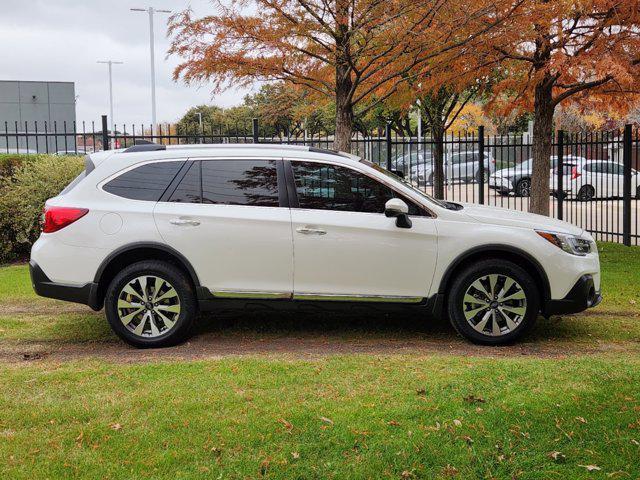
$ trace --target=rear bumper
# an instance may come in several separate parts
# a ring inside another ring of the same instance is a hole
[[[94,310],[98,311],[101,307],[98,301],[98,285],[92,282],[81,286],[69,285],[52,282],[40,267],[32,260],[29,264],[30,274],[33,290],[40,296],[88,305]]]
[[[577,313],[596,306],[603,300],[600,292],[596,290],[594,280],[592,275],[583,275],[576,283],[564,299],[558,300],[551,300],[547,301],[543,312],[545,316]]]

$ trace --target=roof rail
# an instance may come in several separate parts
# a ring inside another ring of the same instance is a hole
[[[142,139],[140,139],[135,141],[135,145],[129,147],[124,150],[124,153],[145,152],[166,150],[166,145],[158,144],[154,143],[154,142]]]

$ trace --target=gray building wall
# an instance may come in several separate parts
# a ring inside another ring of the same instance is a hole
[[[64,135],[66,122],[66,132],[73,132],[76,118],[75,103],[75,86],[73,82],[6,81],[0,81],[0,152],[23,153],[30,151],[43,153],[64,150],[75,150],[75,136],[71,134]],[[45,123],[47,133],[57,132],[56,135],[45,136]],[[39,135],[35,135],[36,130]]]

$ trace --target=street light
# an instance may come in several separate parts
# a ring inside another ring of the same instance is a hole
[[[149,16],[150,47],[151,78],[152,115],[152,135],[156,125],[156,103],[155,80],[155,63],[154,40],[154,13],[172,13],[168,10],[154,9],[152,6],[147,8],[131,8],[130,11],[143,12],[147,12]]]
[[[97,63],[102,64],[108,64],[109,88],[110,113],[111,131],[113,133],[115,133],[114,128],[114,118],[113,97],[113,93],[112,70],[112,65],[119,65],[125,62],[108,60],[106,61],[97,61]]]

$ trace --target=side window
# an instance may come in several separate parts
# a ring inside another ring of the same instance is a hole
[[[128,171],[110,181],[103,186],[103,190],[118,196],[130,199],[152,201],[158,201],[184,163],[181,161],[170,161],[168,162],[158,162],[146,164]]]
[[[390,188],[374,179],[348,168],[334,165],[311,162],[297,162],[292,162],[298,200],[300,208],[371,213],[384,213],[385,205],[388,200],[395,197],[402,198],[409,206],[409,215],[426,216],[425,212],[409,200],[401,197]]]
[[[172,194],[168,201],[170,202],[183,203],[201,203],[201,188],[200,161],[192,162],[192,164]]]
[[[615,163],[610,163],[608,164],[609,168],[609,173],[616,175],[623,175],[624,173],[624,169],[622,165]]]
[[[202,160],[202,203],[232,205],[241,205],[275,207],[279,206],[276,160]]]

